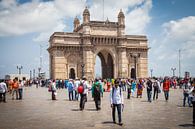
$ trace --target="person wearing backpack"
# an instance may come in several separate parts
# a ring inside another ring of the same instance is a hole
[[[152,102],[151,98],[152,94],[152,83],[151,79],[148,79],[147,84],[146,82],[147,87],[145,88],[147,88],[147,92],[148,102]]]
[[[119,87],[119,81],[117,80],[115,80],[115,82],[114,86],[111,91],[110,94],[110,100],[112,111],[113,124],[114,123],[116,123],[115,118],[115,111],[117,107],[118,115],[119,125],[123,126],[121,125],[123,125],[121,116],[123,108],[124,108],[124,101],[123,94],[121,90],[121,87]]]
[[[85,106],[85,102],[87,102],[87,96],[88,88],[87,84],[86,79],[84,76],[82,81],[82,83],[81,81],[79,88],[78,86],[78,91],[80,95],[80,110],[82,111],[83,110]],[[82,89],[82,91],[81,93],[79,89]]]
[[[103,93],[103,89],[101,84],[100,83],[98,79],[95,79],[95,82],[92,87],[92,97],[93,97],[95,102],[96,110],[100,110],[101,108],[100,109],[101,101],[101,97]]]
[[[73,92],[74,84],[72,79],[70,79],[68,83],[68,91],[69,97],[69,101],[72,101],[73,99]]]
[[[158,97],[159,88],[158,84],[157,79],[156,79],[153,84],[154,92],[153,96],[153,100],[155,100],[155,97],[157,101]]]

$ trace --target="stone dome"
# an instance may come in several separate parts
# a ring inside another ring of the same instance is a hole
[[[125,16],[123,12],[122,13],[122,9],[121,9],[118,15],[118,18],[124,18]]]
[[[90,15],[90,13],[87,7],[86,7],[84,11],[83,10],[83,15]]]

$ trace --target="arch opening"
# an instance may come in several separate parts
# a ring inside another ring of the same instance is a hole
[[[74,79],[75,79],[75,69],[73,68],[71,68],[69,74],[69,78]]]
[[[136,79],[136,72],[135,68],[131,68],[131,78]]]
[[[105,50],[102,50],[104,51],[99,51],[101,52],[97,53],[96,57],[96,66],[95,64],[96,68],[95,75],[96,77],[97,77],[99,76],[96,76],[97,75],[101,75],[99,77],[103,78],[103,79],[114,78],[114,67],[113,58],[110,53]],[[101,61],[97,61],[97,60],[99,60]]]

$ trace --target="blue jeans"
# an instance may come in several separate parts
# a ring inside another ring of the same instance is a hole
[[[184,93],[183,95],[184,95],[183,101],[183,105],[185,108],[186,100],[187,99],[188,99],[188,103],[190,107],[191,105],[191,101],[188,93]]]
[[[21,87],[19,90],[18,88],[19,96],[20,101],[23,97],[23,89]]]
[[[73,91],[69,91],[69,101],[72,101],[73,99]]]
[[[152,91],[148,91],[147,89],[147,93],[148,101],[151,102]]]
[[[165,99],[167,101],[169,97],[169,91],[164,91]]]

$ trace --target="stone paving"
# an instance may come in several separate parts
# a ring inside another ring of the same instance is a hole
[[[51,93],[49,93],[47,88],[38,88],[32,87],[24,88],[24,100],[12,100],[11,95],[7,95],[7,103],[0,103],[0,129],[112,129],[110,128],[117,129],[123,128],[128,129],[193,129],[192,122],[192,108],[188,107],[182,107],[182,97],[183,97],[181,89],[171,89],[170,94],[170,99],[167,103],[164,99],[164,94],[159,94],[159,99],[156,101],[152,101],[152,103],[147,102],[146,92],[144,88],[143,98],[132,98],[129,100],[126,99],[126,93],[124,93],[125,99],[125,105],[122,117],[124,125],[120,126],[112,123],[111,110],[109,100],[109,93],[105,92],[102,102],[102,110],[96,112],[94,102],[91,97],[90,93],[87,101],[84,112],[79,110],[79,101],[68,101],[67,90],[62,89],[58,90],[57,101],[51,101]]]

